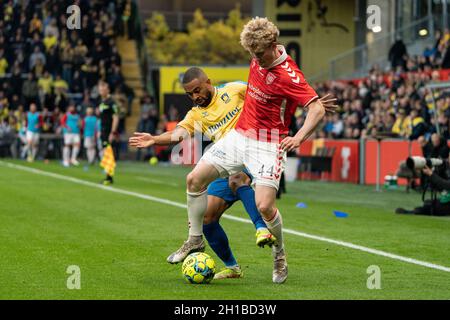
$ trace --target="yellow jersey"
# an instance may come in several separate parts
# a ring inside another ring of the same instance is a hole
[[[397,118],[391,130],[393,134],[394,133],[400,135],[398,136],[406,137],[410,135],[411,133],[411,119],[408,117],[406,117],[402,119],[401,118]]]
[[[194,107],[188,112],[183,120],[177,124],[188,131],[192,135],[196,131],[200,131],[213,141],[217,141],[229,131],[234,128],[241,113],[243,106],[247,84],[243,82],[231,82],[215,87],[214,94],[209,105],[205,107]]]

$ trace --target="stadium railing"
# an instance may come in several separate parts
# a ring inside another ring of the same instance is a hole
[[[425,41],[425,45],[434,41],[434,35],[432,31],[434,27],[429,27],[435,25],[433,18],[430,24],[430,18],[427,16],[416,21],[404,27],[377,38],[372,42],[358,46],[348,51],[342,53],[329,60],[329,67],[317,74],[309,76],[308,80],[313,82],[324,80],[328,78],[333,80],[340,79],[356,78],[366,76],[368,72],[373,65],[378,64],[381,69],[385,69],[389,64],[388,55],[389,51],[397,36],[401,38],[407,47],[413,43],[417,44],[420,41]],[[426,36],[420,36],[418,31],[422,29],[431,29]]]

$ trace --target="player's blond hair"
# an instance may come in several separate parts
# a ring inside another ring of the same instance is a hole
[[[279,31],[275,24],[274,24],[266,18],[255,17],[248,22],[244,27],[240,35],[240,43],[247,51],[252,52],[264,51],[266,49],[275,42],[276,42],[279,35]]]

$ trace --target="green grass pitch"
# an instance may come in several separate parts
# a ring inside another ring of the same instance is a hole
[[[57,162],[28,164],[22,161],[0,161],[0,299],[274,299],[450,299],[450,272],[422,266],[292,234],[285,234],[290,276],[284,285],[276,285],[271,282],[272,262],[270,250],[258,248],[255,244],[253,224],[222,218],[222,223],[228,234],[231,246],[244,271],[244,278],[215,281],[208,285],[190,285],[181,278],[181,265],[169,265],[165,258],[182,244],[187,235],[187,216],[185,208],[133,196],[140,194],[168,200],[181,204],[185,204],[185,177],[190,169],[185,167],[152,166],[142,163],[118,163],[114,188],[134,193],[123,194],[58,178],[9,167],[6,162],[97,183],[103,176],[100,168],[64,168]],[[287,184],[288,191],[278,203],[286,228],[300,232],[347,242],[450,268],[450,219],[441,217],[407,216],[394,214],[394,209],[399,206],[410,208],[420,204],[422,195],[415,193],[407,194],[404,190],[375,192],[374,187],[332,183],[299,181]],[[367,267],[377,265],[381,271],[381,289],[367,289]],[[71,265],[79,266],[81,273],[79,290],[67,289],[67,268]],[[242,206],[237,202],[226,214],[249,219]],[[333,215],[333,209],[349,213],[348,218],[338,218]],[[224,266],[208,246],[206,253],[211,254],[219,267]],[[306,202],[307,208],[296,208],[298,202]]]

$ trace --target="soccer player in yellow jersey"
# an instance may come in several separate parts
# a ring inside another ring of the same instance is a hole
[[[188,137],[193,135],[195,131],[200,131],[213,141],[217,141],[233,129],[242,110],[247,86],[245,82],[232,82],[216,87],[212,86],[210,79],[200,68],[193,67],[187,70],[183,78],[183,87],[195,105],[173,131],[166,132],[158,136],[153,136],[147,133],[135,133],[129,140],[130,146],[141,148],[146,148],[154,144],[161,145],[175,144]],[[276,239],[269,231],[256,207],[254,193],[250,185],[252,177],[248,172],[241,172],[226,179],[221,178],[217,179],[208,186],[206,212],[204,219],[203,230],[188,230],[194,234],[204,234],[212,249],[225,264],[225,269],[215,275],[215,279],[232,278],[238,278],[242,276],[242,272],[231,251],[226,233],[218,222],[222,214],[237,200],[241,200],[257,230],[256,235],[256,242],[258,246],[272,245]],[[170,255],[167,260],[170,264],[182,262],[189,253],[204,250],[206,245],[200,236],[198,242],[189,241],[179,250]],[[322,100],[329,111],[333,112],[336,107],[333,103],[335,99],[326,101]]]
[[[200,131],[213,141],[217,141],[235,126],[242,109],[247,85],[242,82],[232,82],[216,87],[212,86],[211,82],[202,70],[194,67],[186,71],[183,80],[183,85],[186,92],[193,101],[195,105],[173,131],[166,132],[158,136],[152,136],[147,133],[136,133],[130,139],[130,145],[141,148],[150,146],[154,144],[165,145],[177,143],[189,136],[193,135],[195,131]],[[251,179],[248,173],[241,172],[226,179],[217,178],[208,188],[207,212],[204,219],[203,232],[211,247],[225,265],[225,269],[216,274],[215,278],[237,278],[242,276],[242,272],[229,246],[227,235],[218,221],[223,213],[237,200],[241,200],[250,216],[257,230],[255,243],[259,246],[272,245],[275,239],[268,230],[256,207],[253,189],[249,186]],[[186,248],[186,252],[169,256],[167,262],[176,263],[183,261],[186,255],[195,251],[203,251],[206,243],[202,240],[194,247]]]

